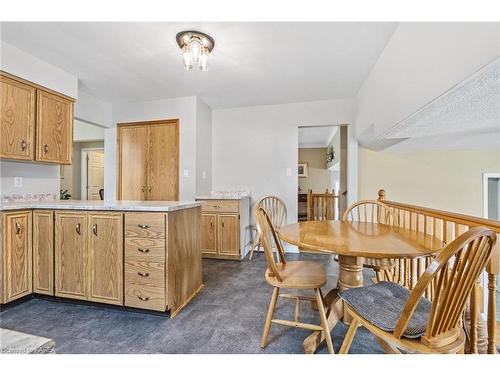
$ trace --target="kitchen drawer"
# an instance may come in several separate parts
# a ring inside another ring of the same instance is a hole
[[[165,262],[165,239],[145,238],[125,238],[125,261],[144,261]]]
[[[214,212],[235,213],[239,212],[239,200],[207,200],[203,202],[202,208],[202,212]]]
[[[125,216],[125,237],[152,238],[165,238],[165,214],[161,213],[127,213]]]
[[[125,283],[127,284],[131,283],[133,284],[153,286],[165,286],[165,271],[164,264],[162,263],[143,261],[127,261],[125,264]]]
[[[140,285],[142,284],[125,283],[125,306],[130,307],[152,310],[161,311],[166,311],[165,288],[163,287]]]

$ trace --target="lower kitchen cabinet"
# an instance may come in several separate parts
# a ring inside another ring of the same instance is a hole
[[[85,212],[75,212],[57,211],[55,215],[55,295],[59,297],[87,300],[88,296],[87,245],[86,247],[87,215]]]
[[[55,215],[55,296],[119,305],[123,305],[123,215],[114,213],[80,212],[57,211]]]
[[[54,295],[54,212],[45,210],[35,210],[33,213],[33,292],[39,294],[50,295]]]
[[[239,260],[245,257],[248,248],[245,234],[249,224],[249,198],[242,199],[197,199],[204,203],[202,207],[201,243],[203,256],[208,258],[229,259]]]
[[[32,215],[31,211],[14,211],[1,214],[1,220],[0,225],[3,235],[0,251],[2,263],[2,271],[0,274],[1,283],[0,294],[0,303],[6,303],[32,293]]]

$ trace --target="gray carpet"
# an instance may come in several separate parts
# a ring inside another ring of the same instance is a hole
[[[172,319],[167,314],[161,315],[121,310],[100,306],[85,305],[40,299],[33,299],[0,312],[0,327],[55,339],[57,353],[267,353],[303,353],[302,341],[310,332],[275,325],[271,328],[269,346],[262,350],[259,345],[263,325],[272,289],[264,280],[265,260],[261,252],[250,262],[246,260],[242,262],[204,259],[203,270],[204,290],[178,315]],[[287,255],[289,260],[298,259],[316,260],[323,263],[327,269],[329,281],[327,286],[322,289],[326,292],[337,283],[338,265],[329,255],[296,254]],[[360,327],[351,348],[350,353],[382,353],[381,349],[368,331]],[[279,318],[293,319],[294,306],[291,301],[280,299],[275,316]],[[338,352],[347,329],[343,324],[337,324],[332,333],[335,348]],[[302,320],[319,324],[317,313],[311,310],[309,304],[304,302],[302,306]],[[371,271],[367,270],[365,274],[365,283],[370,283]],[[327,353],[326,345],[322,345],[318,352]]]

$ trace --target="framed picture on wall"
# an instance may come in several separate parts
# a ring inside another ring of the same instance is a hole
[[[298,176],[299,178],[303,177],[307,177],[308,175],[308,164],[306,163],[299,163],[298,166]]]

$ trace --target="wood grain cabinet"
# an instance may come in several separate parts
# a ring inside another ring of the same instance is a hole
[[[74,100],[70,98],[4,72],[0,72],[0,159],[27,160],[46,163],[67,164],[72,164],[72,156],[73,110]]]
[[[0,121],[1,125],[0,150],[0,157],[4,158],[24,160],[34,160],[34,143],[36,112],[35,111],[36,90],[32,87],[28,85],[0,75]]]
[[[55,215],[55,296],[86,300],[110,304],[123,305],[123,215],[119,213],[57,211]]]
[[[6,303],[32,293],[32,215],[31,211],[14,211],[1,214],[1,220],[0,225],[3,234],[2,245],[0,251],[2,261],[1,274],[0,303]]]
[[[39,294],[50,295],[54,295],[54,285],[53,281],[54,277],[54,212],[47,210],[33,210],[33,292]]]
[[[38,89],[37,92],[37,120],[36,131],[37,145],[36,160],[46,162],[61,164],[72,164],[73,122],[73,102],[60,96]]]
[[[179,194],[179,125],[178,120],[165,120],[159,121],[118,124],[118,199],[129,200],[169,200],[174,201],[178,200]]]
[[[249,199],[235,199],[231,200],[225,199],[197,199],[203,202],[202,211],[202,220],[201,239],[202,253],[204,257],[218,258],[223,259],[242,259],[246,254],[248,247],[246,235],[249,224]]]

